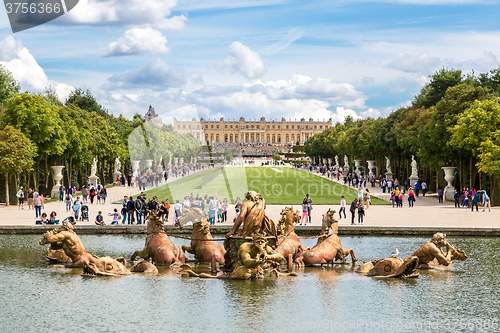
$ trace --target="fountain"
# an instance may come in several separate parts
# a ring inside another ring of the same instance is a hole
[[[51,191],[51,198],[57,198],[59,195],[59,188],[61,185],[61,181],[63,178],[62,171],[65,166],[52,166],[53,172],[53,179],[55,183]]]

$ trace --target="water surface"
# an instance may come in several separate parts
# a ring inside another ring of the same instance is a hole
[[[252,281],[234,281],[211,279],[181,278],[173,270],[161,269],[159,276],[135,275],[112,278],[89,278],[80,276],[81,270],[48,265],[45,260],[47,246],[38,245],[39,235],[0,235],[0,298],[2,306],[1,332],[60,332],[69,330],[79,332],[167,331],[180,332],[214,331],[227,332],[288,332],[319,331],[352,332],[381,331],[498,331],[500,308],[499,274],[500,260],[496,254],[500,248],[500,240],[495,238],[449,238],[450,242],[467,253],[469,257],[465,262],[457,261],[451,269],[444,271],[423,271],[419,279],[375,279],[355,274],[351,265],[336,265],[332,268],[310,268],[299,271],[299,276]],[[428,239],[417,237],[341,237],[343,246],[353,248],[360,262],[388,257],[396,246],[402,257],[410,254]],[[144,235],[118,236],[82,235],[81,238],[88,252],[101,256],[127,257],[144,246]],[[173,239],[177,245],[187,244],[185,240]],[[309,240],[304,245],[314,245],[315,241]]]

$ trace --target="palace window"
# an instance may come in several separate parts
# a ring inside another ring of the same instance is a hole
[[[319,129],[322,129],[322,125],[321,126],[320,124]]]
[[[212,130],[214,127],[214,125],[211,125]]]
[[[288,130],[289,129],[289,125],[286,125],[286,129]]]
[[[219,129],[219,125],[216,125],[216,128]],[[217,141],[218,141],[218,140],[217,139]]]
[[[275,125],[272,125],[272,128],[275,129]],[[274,143],[274,140],[273,141]]]
[[[225,126],[226,130],[228,128],[226,124]]]

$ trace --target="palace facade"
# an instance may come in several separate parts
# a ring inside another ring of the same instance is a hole
[[[332,126],[332,118],[327,121],[316,121],[311,118],[307,121],[303,118],[298,121],[285,119],[268,121],[263,117],[258,120],[246,120],[243,116],[238,120],[225,120],[223,117],[218,120],[206,120],[202,118],[198,121],[194,118],[191,120],[179,120],[175,118],[173,126],[176,131],[181,134],[191,134],[203,144],[208,142],[249,143],[294,144],[298,143],[302,144],[315,134],[320,133]]]

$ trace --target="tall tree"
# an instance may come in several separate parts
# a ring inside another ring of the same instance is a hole
[[[6,205],[9,206],[9,185],[8,181],[10,172],[16,172],[16,173],[28,170],[33,166],[33,158],[35,155],[35,147],[31,141],[21,132],[15,128],[9,125],[8,125],[0,131],[0,168],[5,176],[6,200]]]
[[[6,104],[7,100],[19,93],[20,89],[20,84],[13,77],[10,71],[4,66],[0,64],[0,104]]]
[[[435,105],[439,102],[446,92],[448,88],[456,85],[462,83],[462,74],[461,70],[448,69],[443,68],[430,76],[430,82],[425,85],[421,90],[419,94],[414,98],[413,105],[414,108],[428,108]]]
[[[35,161],[36,163],[36,171],[35,184],[38,189],[39,162],[45,160],[45,169],[48,169],[47,161],[50,156],[58,156],[62,155],[67,145],[66,134],[63,128],[63,123],[59,115],[57,107],[49,104],[41,97],[27,93],[23,93],[9,99],[6,105],[3,117],[5,122],[16,127],[32,141],[36,146],[37,157]],[[45,171],[45,179],[46,187],[48,184],[48,170]]]

